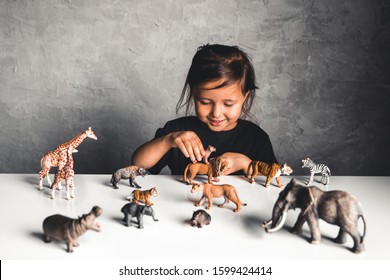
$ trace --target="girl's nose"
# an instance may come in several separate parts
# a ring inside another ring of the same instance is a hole
[[[213,117],[216,118],[220,117],[221,113],[222,113],[222,109],[220,105],[215,104],[212,108],[212,112],[211,112]]]

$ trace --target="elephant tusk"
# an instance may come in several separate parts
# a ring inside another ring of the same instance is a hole
[[[271,224],[272,223],[272,219],[271,219],[267,221],[264,221],[261,226],[264,228],[268,228]]]
[[[287,216],[287,212],[283,212],[282,218],[281,218],[279,223],[273,228],[270,229],[266,228],[265,229],[267,233],[270,233],[278,231],[284,224],[286,220]]]

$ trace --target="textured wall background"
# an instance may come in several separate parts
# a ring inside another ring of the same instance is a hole
[[[328,165],[334,175],[390,175],[387,162],[390,154],[389,122],[390,84],[390,2],[385,0],[334,0],[192,1],[72,0],[14,1],[0,0],[0,173],[34,173],[39,171],[40,156],[92,125],[99,141],[85,140],[75,155],[75,168],[77,173],[110,173],[130,163],[131,154],[139,145],[153,137],[155,130],[168,120],[176,117],[174,109],[193,55],[200,44],[219,43],[241,46],[251,57],[255,66],[260,89],[253,112],[258,122],[269,134],[279,161],[288,162],[295,168],[295,174],[307,174],[300,167],[300,159],[305,156]]]

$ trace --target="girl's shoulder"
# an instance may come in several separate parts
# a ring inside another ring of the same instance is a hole
[[[251,121],[247,120],[240,119],[239,118],[237,127],[241,129],[247,129],[255,131],[260,131],[265,132],[259,125]]]

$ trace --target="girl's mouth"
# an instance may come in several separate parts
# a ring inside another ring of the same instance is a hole
[[[212,126],[216,126],[216,127],[220,126],[223,121],[224,120],[217,120],[209,119],[209,121]]]

